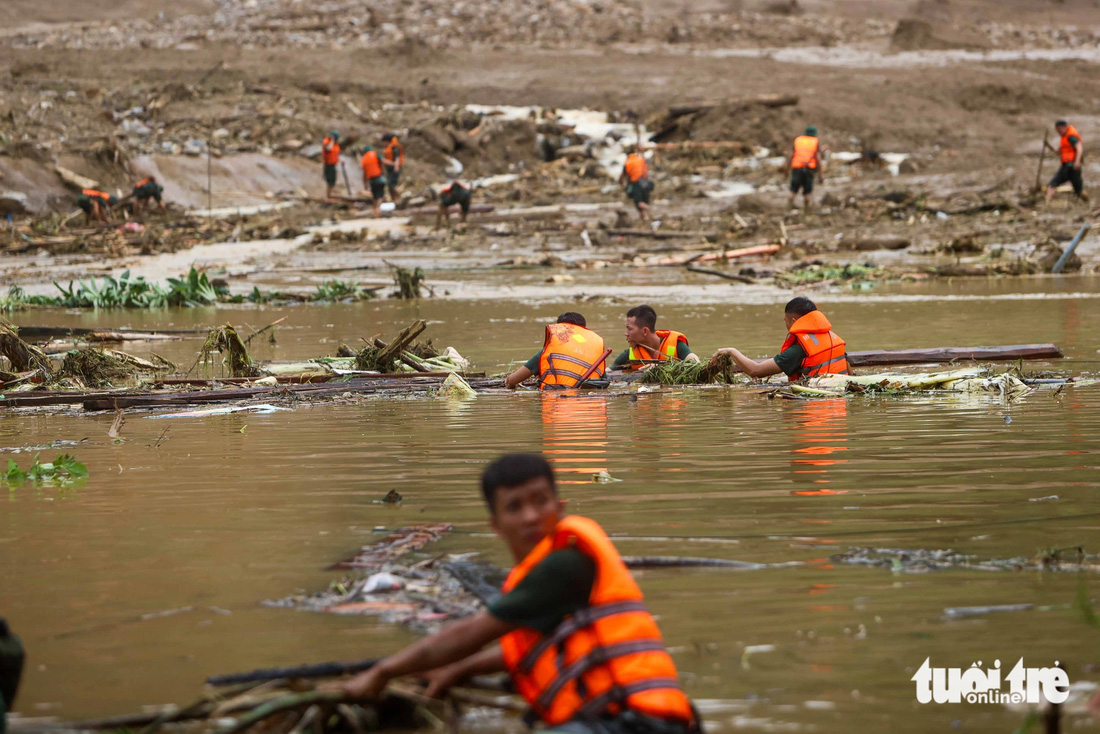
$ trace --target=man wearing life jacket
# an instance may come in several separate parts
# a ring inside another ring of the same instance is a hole
[[[405,155],[404,150],[396,135],[388,134],[382,136],[383,149],[382,160],[386,173],[386,180],[392,202],[397,202],[397,190],[399,183],[400,175],[405,163]]]
[[[135,217],[140,216],[145,206],[149,205],[150,200],[154,200],[159,208],[163,211],[167,209],[162,199],[163,188],[157,181],[155,177],[151,176],[134,184],[133,191],[134,202],[133,209]]]
[[[106,224],[110,224],[109,208],[118,202],[116,197],[105,192],[93,189],[82,189],[81,193],[76,199],[76,204],[85,214],[85,226],[90,225],[93,220]]]
[[[460,223],[465,226],[471,203],[471,189],[458,180],[452,180],[450,184],[439,192],[440,200],[435,229],[439,229],[445,220],[450,227],[449,208],[456,205],[460,207]]]
[[[337,168],[340,158],[339,131],[333,130],[322,142],[323,173],[326,186],[326,197],[331,197],[337,182]]]
[[[809,298],[797,297],[787,303],[784,316],[788,334],[778,354],[770,359],[759,361],[750,359],[734,348],[719,349],[712,358],[712,362],[723,354],[729,355],[742,372],[752,377],[762,378],[783,372],[792,381],[825,374],[849,374],[845,341],[831,330],[831,323]]]
[[[391,679],[417,674],[428,680],[427,696],[436,696],[474,675],[508,671],[517,692],[527,700],[534,715],[555,732],[574,734],[687,734],[697,728],[697,718],[689,699],[680,686],[676,667],[663,642],[657,623],[646,609],[642,593],[603,529],[592,519],[564,514],[564,502],[558,497],[553,469],[541,455],[517,454],[502,456],[486,468],[481,479],[482,493],[489,507],[491,528],[503,539],[516,563],[502,586],[502,595],[481,612],[460,620],[382,660],[365,672],[333,687],[354,698],[377,699]],[[499,646],[485,647],[499,639]]]
[[[698,356],[692,352],[685,335],[676,331],[656,329],[657,315],[654,309],[647,305],[632,307],[626,314],[625,337],[629,346],[614,360],[611,370],[635,371],[645,369],[657,361],[678,360],[699,361]]]
[[[577,387],[581,379],[593,364],[597,365],[588,379],[592,380],[603,379],[605,372],[605,353],[604,340],[596,333],[587,329],[585,319],[580,313],[568,312],[559,316],[555,324],[547,326],[543,348],[524,364],[505,379],[505,386],[512,389],[533,376],[539,376],[539,389],[556,387],[567,388]]]
[[[370,191],[375,218],[380,217],[380,207],[385,194],[386,180],[383,174],[382,163],[376,150],[371,145],[367,145],[362,148],[362,156],[360,161],[364,180],[364,188]]]
[[[619,179],[620,186],[625,184],[627,196],[634,202],[642,221],[647,221],[649,214],[650,204],[649,206],[650,195],[653,189],[653,184],[649,176],[648,165],[636,146],[628,155]]]
[[[795,139],[792,151],[787,160],[787,167],[790,171],[790,194],[789,207],[794,208],[796,196],[801,191],[803,195],[804,207],[810,208],[815,175],[819,175],[821,166],[820,149],[820,142],[817,136],[818,132],[816,127],[812,125],[805,128],[804,134]]]
[[[1076,195],[1085,202],[1089,200],[1083,189],[1083,183],[1081,165],[1084,151],[1082,139],[1074,126],[1070,125],[1064,120],[1058,120],[1054,126],[1060,137],[1059,151],[1061,164],[1055,175],[1049,183],[1046,195],[1046,202],[1051,202],[1057,188],[1065,183],[1070,182]]]

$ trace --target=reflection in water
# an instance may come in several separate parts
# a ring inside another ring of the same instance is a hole
[[[543,430],[543,453],[553,465],[560,484],[578,484],[589,483],[591,474],[607,471],[607,398],[603,395],[582,394],[575,391],[542,391],[539,396]]]
[[[793,490],[790,494],[802,496],[845,494],[848,490],[838,490],[825,486],[832,483],[831,468],[849,462],[837,455],[848,450],[847,417],[847,403],[844,398],[807,400],[794,411],[783,413],[797,422],[791,427],[795,432],[792,465],[795,483],[806,488]],[[819,485],[811,487],[805,485]]]

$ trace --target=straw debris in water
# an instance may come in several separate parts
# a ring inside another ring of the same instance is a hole
[[[95,388],[112,386],[122,382],[132,381],[144,374],[150,374],[164,368],[147,361],[122,352],[92,348],[69,351],[66,355],[57,377],[77,380],[85,386]]]
[[[223,361],[229,368],[231,377],[252,377],[257,375],[258,371],[243,342],[232,325],[226,324],[211,331],[201,348],[199,360],[206,364],[209,372],[209,365],[212,361],[213,352],[217,352],[227,355]]]
[[[676,385],[695,385],[716,383],[733,384],[737,371],[731,358],[724,353],[707,362],[670,360],[656,364],[643,372],[640,381],[649,384]]]

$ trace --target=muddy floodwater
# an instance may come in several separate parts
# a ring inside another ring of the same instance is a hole
[[[985,560],[1033,556],[1050,547],[1100,548],[1100,388],[1040,389],[1010,404],[992,396],[863,397],[808,401],[770,400],[754,388],[670,389],[641,394],[483,395],[469,401],[372,397],[271,413],[158,419],[155,412],[129,414],[119,442],[107,437],[113,415],[8,410],[0,416],[1,456],[26,464],[36,452],[72,451],[91,470],[88,482],[68,489],[19,487],[0,494],[0,607],[30,651],[18,712],[71,719],[140,710],[141,705],[191,701],[208,675],[264,666],[367,657],[394,651],[413,636],[370,618],[315,614],[263,607],[261,601],[322,589],[334,575],[325,568],[376,537],[374,528],[451,521],[457,529],[427,550],[509,561],[488,530],[476,480],[484,463],[504,451],[541,450],[556,464],[570,510],[597,518],[631,555],[694,555],[791,566],[744,572],[719,569],[641,571],[638,576],[691,692],[713,730],[850,732],[852,721],[881,732],[1013,731],[1026,714],[1000,705],[919,705],[910,678],[929,655],[933,665],[967,668],[974,662],[1048,666],[1060,660],[1075,684],[1100,681],[1098,633],[1073,606],[1079,584],[1100,597],[1098,575],[955,569],[916,574],[834,562],[830,557],[853,547],[951,549]],[[1100,304],[1095,277],[887,287],[816,295],[851,349],[1056,342],[1068,355],[1064,363],[1026,366],[1079,374],[1100,370]],[[634,300],[555,301],[537,294],[521,300],[432,300],[286,308],[90,314],[20,314],[19,323],[182,328],[231,321],[258,327],[285,315],[276,343],[257,346],[257,359],[290,359],[332,354],[337,346],[427,318],[437,347],[452,345],[492,374],[538,350],[542,325],[563,310],[580,310],[612,346],[621,343],[621,314]],[[701,355],[732,344],[755,356],[774,355],[782,338],[781,302],[790,294],[762,294],[756,302],[651,298],[666,326],[686,332]],[[948,607],[1033,604],[1026,610],[948,619]],[[178,363],[193,359],[197,341],[147,345]],[[374,503],[391,488],[405,496],[399,508]],[[591,474],[605,470],[620,482],[594,483]]]

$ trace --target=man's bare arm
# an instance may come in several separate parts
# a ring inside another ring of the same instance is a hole
[[[437,697],[450,688],[474,676],[485,675],[502,672],[506,670],[503,654],[499,646],[494,646],[450,665],[425,673],[423,677],[427,680],[428,684],[425,694],[432,697]]]
[[[773,375],[782,372],[773,358],[760,361],[750,359],[734,348],[724,348],[717,351],[712,359],[721,354],[728,354],[742,372],[752,377],[761,378]]]
[[[444,627],[440,632],[423,639],[380,661],[370,669],[341,684],[338,688],[354,698],[373,698],[378,696],[390,680],[399,677],[433,670],[447,666],[474,655],[486,645],[513,630],[513,626],[495,618],[485,611]]]
[[[522,366],[509,375],[505,381],[505,386],[511,389],[514,388],[529,378],[533,376],[533,372],[525,366]]]

